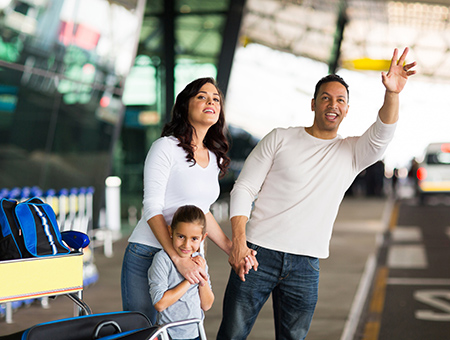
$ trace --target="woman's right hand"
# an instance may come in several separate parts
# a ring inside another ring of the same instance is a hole
[[[192,261],[198,265],[202,268],[205,269],[206,267],[206,261],[202,256],[198,255],[194,257],[191,257]]]
[[[202,284],[203,282],[207,282],[208,278],[204,269],[197,264],[190,258],[183,258],[179,257],[174,259],[174,263],[177,269],[181,274],[187,280],[192,284]]]

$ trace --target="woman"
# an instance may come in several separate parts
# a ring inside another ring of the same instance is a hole
[[[231,241],[227,238],[209,210],[218,197],[220,189],[218,179],[219,174],[224,174],[230,161],[226,154],[229,145],[224,135],[225,121],[223,107],[223,96],[212,78],[200,78],[190,83],[177,97],[172,112],[172,120],[164,127],[161,138],[154,142],[147,156],[144,167],[144,186],[143,215],[129,239],[129,243],[125,252],[122,270],[122,301],[124,310],[140,311],[147,315],[154,324],[156,319],[156,312],[149,296],[148,271],[155,254],[163,248],[169,255],[178,270],[191,284],[207,282],[206,272],[189,258],[181,258],[173,248],[168,229],[174,214],[178,207],[189,204],[198,206],[205,213],[208,237],[228,254],[231,248]]]

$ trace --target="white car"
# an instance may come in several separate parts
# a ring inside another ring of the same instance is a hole
[[[450,194],[450,143],[432,143],[427,146],[423,161],[420,163],[416,173],[417,179],[417,193],[422,204],[426,195],[443,193],[444,194]]]

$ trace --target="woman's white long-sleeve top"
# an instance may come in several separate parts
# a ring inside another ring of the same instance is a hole
[[[185,150],[178,145],[179,141],[174,136],[158,138],[152,145],[146,157],[144,168],[144,187],[143,210],[142,216],[130,237],[129,242],[139,243],[158,248],[162,248],[147,223],[149,219],[157,215],[162,214],[169,225],[172,220],[173,216],[178,207],[189,204],[199,207],[205,214],[209,212],[211,205],[217,200],[220,191],[218,178],[219,170],[215,154],[209,150],[209,164],[204,168],[197,163],[187,162]]]

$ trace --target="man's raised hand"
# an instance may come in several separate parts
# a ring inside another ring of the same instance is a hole
[[[398,49],[396,48],[393,55],[388,73],[382,72],[382,82],[388,92],[400,93],[403,89],[406,83],[409,76],[413,75],[417,72],[411,69],[416,66],[416,62],[404,65],[409,49],[407,46],[398,60]]]

